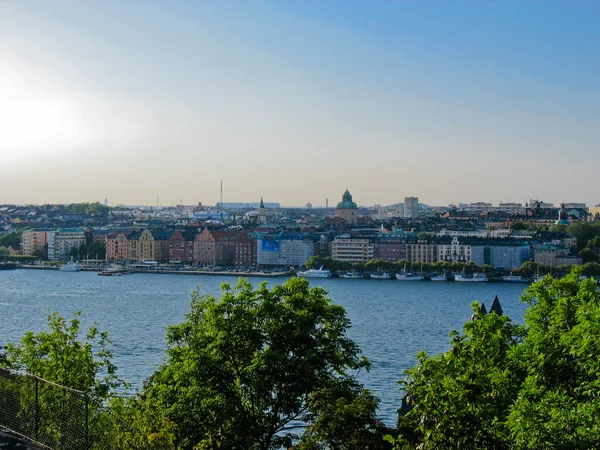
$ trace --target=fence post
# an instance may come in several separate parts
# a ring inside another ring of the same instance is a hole
[[[84,396],[85,402],[85,450],[89,450],[90,446],[89,433],[89,395],[87,391],[86,391]]]
[[[34,435],[35,441],[39,441],[39,421],[40,417],[39,394],[39,380],[36,376],[35,379],[35,406],[34,429]]]

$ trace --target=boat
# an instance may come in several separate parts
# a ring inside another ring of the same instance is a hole
[[[508,275],[506,275],[502,277],[504,282],[517,283],[528,283],[530,280],[524,277],[517,275],[513,275],[512,272]]]
[[[121,275],[129,273],[128,269],[121,267],[115,266],[111,266],[113,267],[107,267],[103,269],[99,272],[98,273],[99,276],[121,276]]]
[[[385,272],[381,273],[372,273],[370,276],[370,278],[375,279],[391,279],[391,277],[389,272]]]
[[[447,276],[445,271],[437,276],[431,277],[431,281],[447,281]]]
[[[420,281],[424,280],[424,276],[423,275],[413,274],[409,272],[402,272],[396,274],[396,278],[401,281]]]
[[[342,278],[351,279],[360,279],[364,278],[362,274],[354,270],[351,271],[346,273],[340,274],[341,279]]]
[[[460,282],[487,282],[489,281],[487,275],[484,273],[475,272],[472,277],[467,277],[462,274],[456,274],[455,277],[455,281]]]
[[[79,271],[79,267],[78,263],[71,261],[67,262],[69,263],[64,264],[60,267],[60,271],[71,272],[75,272]]]
[[[0,262],[0,270],[12,270],[17,268],[17,267],[16,263]]]
[[[327,278],[331,277],[331,271],[327,269],[323,269],[323,265],[318,269],[311,269],[304,271],[299,271],[297,272],[297,276],[301,277],[310,278]]]

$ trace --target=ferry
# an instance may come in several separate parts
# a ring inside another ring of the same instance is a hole
[[[299,271],[297,272],[297,276],[301,277],[310,278],[327,278],[331,277],[331,271],[326,269],[325,268],[324,270],[322,265],[319,269],[311,269],[304,271]]]
[[[60,267],[60,271],[71,272],[75,272],[79,271],[79,267],[78,263],[71,261],[65,264],[64,264]]]
[[[472,277],[465,277],[464,275],[460,274],[456,274],[455,277],[455,281],[458,282],[487,282],[489,281],[487,275],[484,273],[480,273],[476,272],[475,274],[474,272]]]

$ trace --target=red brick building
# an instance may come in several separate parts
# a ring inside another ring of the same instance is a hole
[[[256,260],[255,246],[253,241],[250,237],[247,232],[235,230],[215,231],[205,229],[199,234],[195,236],[194,243],[194,261],[201,265],[253,265]]]
[[[194,240],[196,233],[194,232],[175,230],[169,240],[169,262],[179,262],[187,264],[191,264],[193,262],[194,250]]]

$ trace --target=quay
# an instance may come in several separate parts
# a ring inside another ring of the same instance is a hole
[[[250,272],[244,271],[213,271],[191,270],[174,270],[154,268],[142,269],[137,268],[131,269],[126,273],[160,274],[191,275],[231,276],[273,278],[289,275],[289,272],[266,272],[254,271]],[[18,268],[25,269],[48,270],[59,270],[59,266],[49,265],[41,265],[23,264],[18,266]],[[104,269],[102,268],[80,267],[78,271],[88,271],[99,272]]]

